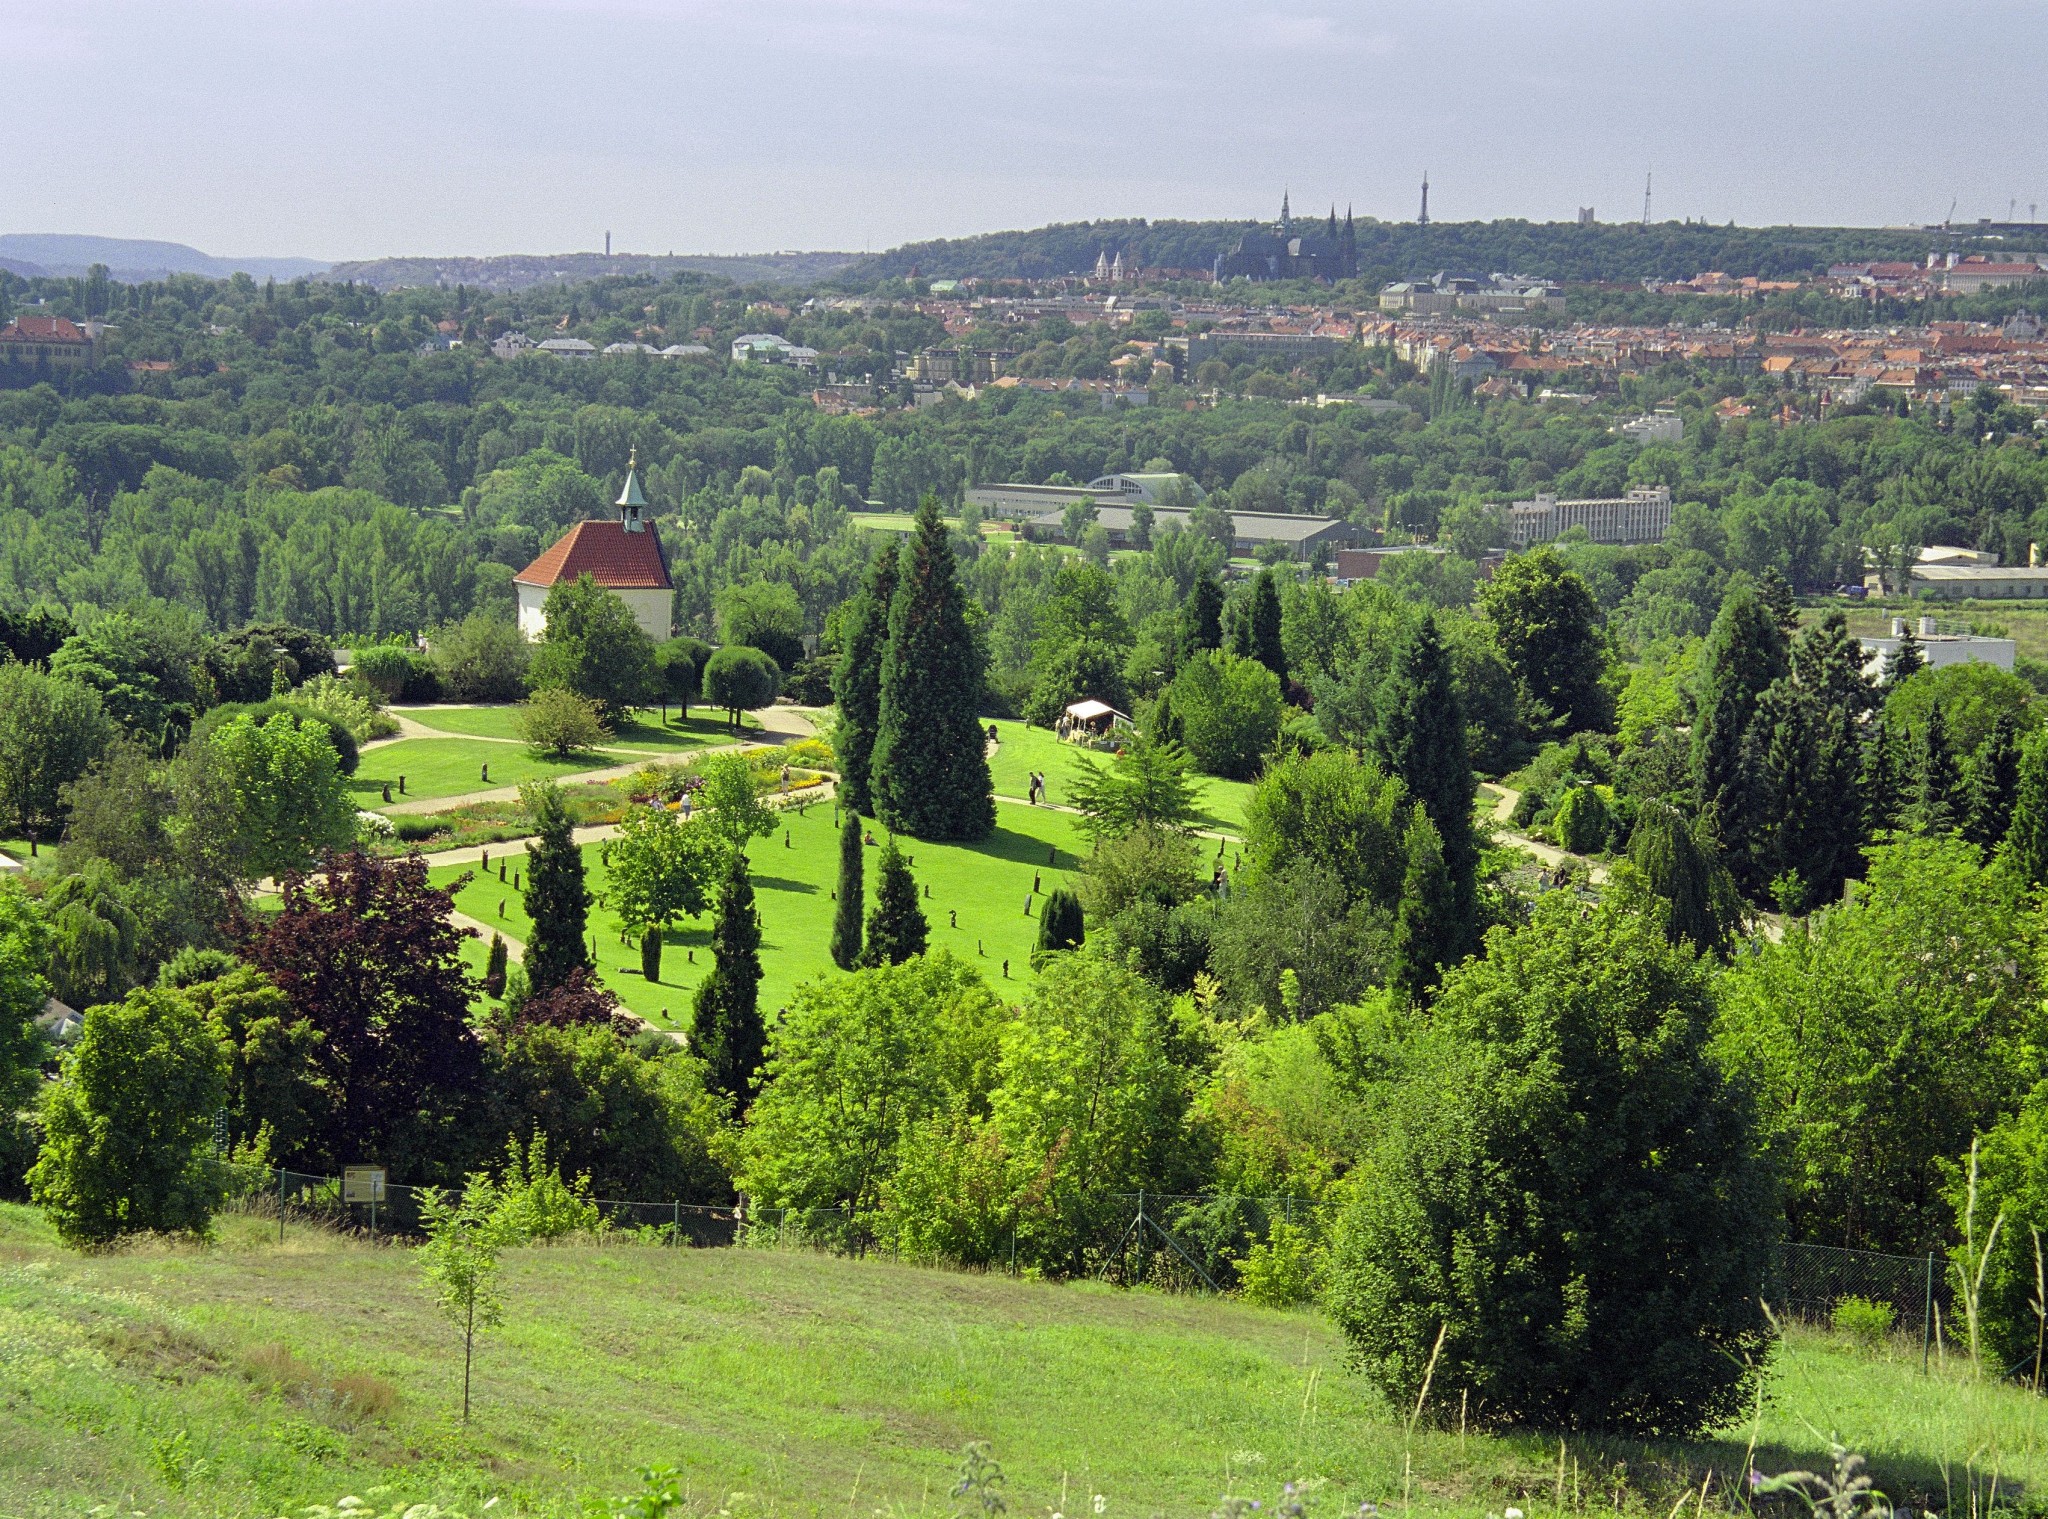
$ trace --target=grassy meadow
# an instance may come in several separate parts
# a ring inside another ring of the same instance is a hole
[[[726,744],[759,732],[759,722],[751,715],[743,715],[743,733],[735,736],[722,713],[699,707],[690,714],[671,707],[667,724],[662,723],[659,708],[641,713],[617,725],[604,742],[602,748],[658,753]],[[477,706],[398,709],[421,726],[452,735],[519,741],[518,705],[482,705]]]
[[[1665,1515],[1713,1469],[1710,1510],[1749,1456],[1765,1472],[1823,1463],[1829,1434],[1867,1452],[1893,1498],[1956,1513],[1980,1512],[1994,1469],[2001,1497],[2028,1498],[2048,1479],[2038,1398],[1970,1380],[1953,1364],[1921,1377],[1916,1346],[1872,1353],[1818,1332],[1795,1332],[1781,1349],[1757,1418],[1696,1443],[1460,1431],[1454,1404],[1426,1414],[1415,1431],[1346,1368],[1341,1340],[1321,1316],[1081,1283],[1051,1284],[777,1250],[670,1250],[618,1242],[521,1249],[506,1256],[504,1327],[478,1340],[473,1422],[460,1424],[461,1338],[429,1305],[409,1251],[294,1224],[280,1247],[265,1220],[228,1216],[213,1248],[143,1242],[96,1257],[62,1251],[33,1210],[0,1206],[0,1512],[18,1519],[97,1512],[262,1519],[371,1490],[515,1518],[596,1513],[648,1463],[677,1467],[692,1514],[947,1515],[961,1447],[985,1439],[1005,1468],[1011,1514],[1205,1515],[1225,1491],[1273,1503],[1284,1481],[1316,1478],[1310,1513],[1338,1519],[1370,1500],[1388,1514],[1478,1515],[1519,1502],[1534,1513]]]
[[[1045,773],[1048,783],[1048,801],[1054,805],[1068,805],[1067,785],[1084,756],[1106,765],[1111,758],[1059,740],[1050,730],[1012,721],[995,721],[999,741],[990,763],[997,795],[1024,798],[1031,771]],[[1252,789],[1248,784],[1198,775],[1194,777],[1200,813],[1199,826],[1216,831],[1236,833],[1243,831],[1244,805]]]
[[[562,760],[542,758],[521,745],[452,738],[405,738],[366,750],[349,784],[358,806],[381,811],[383,785],[392,786],[392,803],[448,798],[544,778],[556,779],[627,763],[631,756],[592,752]],[[406,792],[397,790],[400,775],[405,778]],[[483,779],[483,766],[489,767],[489,779]]]
[[[991,982],[1000,983],[1006,958],[1012,982],[1026,982],[1044,894],[1034,897],[1031,917],[1022,910],[1035,882],[1046,892],[1067,879],[1086,844],[1071,814],[1001,803],[995,834],[977,845],[938,845],[905,840],[914,878],[931,892],[925,907],[933,944],[981,966]],[[776,835],[754,841],[749,852],[763,932],[763,1009],[783,1006],[801,981],[837,972],[828,955],[839,857],[833,805],[825,801],[781,813]],[[616,915],[607,905],[590,911],[600,975],[628,1008],[666,1027],[687,1026],[692,989],[710,967],[710,914],[666,934],[662,981],[651,985],[641,975],[637,944],[622,944]],[[515,846],[493,851],[489,874],[474,866],[438,866],[429,873],[437,886],[471,874],[456,898],[457,909],[523,942],[531,931],[521,895],[511,884],[512,872],[524,872],[525,849]],[[584,846],[587,879],[593,895],[607,894],[608,880],[600,843]],[[878,847],[867,852],[866,891],[871,906],[878,872]]]

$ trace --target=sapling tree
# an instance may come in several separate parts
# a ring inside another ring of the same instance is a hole
[[[440,1311],[462,1330],[464,1339],[463,1422],[469,1422],[474,1341],[478,1333],[500,1326],[505,1308],[498,1287],[501,1251],[519,1242],[517,1226],[509,1212],[501,1207],[498,1189],[486,1174],[472,1174],[459,1198],[439,1188],[424,1189],[421,1202],[421,1223],[426,1239],[417,1256],[428,1289]]]

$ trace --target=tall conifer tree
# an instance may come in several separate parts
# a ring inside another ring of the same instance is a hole
[[[844,622],[844,647],[832,681],[839,719],[835,742],[840,768],[837,796],[842,805],[857,814],[874,814],[871,766],[879,718],[881,677],[888,636],[889,617],[898,575],[899,544],[892,542],[877,553],[862,593],[849,605]]]
[[[1945,716],[1938,700],[1930,709],[1919,747],[1915,825],[1926,834],[1943,834],[1963,826],[1969,816],[1969,799],[1959,762],[1948,734]]]
[[[1724,848],[1732,870],[1746,891],[1759,894],[1769,882],[1762,874],[1757,838],[1768,817],[1768,801],[1758,781],[1757,766],[1765,746],[1749,740],[1763,693],[1788,670],[1787,644],[1782,630],[1751,587],[1739,584],[1726,595],[1702,653],[1697,719],[1693,728],[1692,767],[1704,818]]]
[[[736,1114],[743,1115],[752,1101],[765,1051],[765,1024],[759,1009],[761,930],[747,861],[743,850],[729,850],[712,935],[713,969],[697,989],[694,1004],[693,1047],[706,1063],[707,1085],[732,1099]]]
[[[1913,624],[1909,619],[1905,624],[1899,645],[1883,660],[1883,681],[1886,688],[1895,687],[1926,667],[1925,654],[1915,635]]]
[[[952,548],[934,495],[922,502],[890,611],[888,644],[882,668],[878,730],[872,758],[872,787],[878,815],[892,830],[931,840],[976,840],[987,836],[994,826],[993,792],[979,712],[983,686],[982,662],[967,625],[965,599],[957,579]]]
[[[1628,843],[1629,859],[1641,873],[1648,889],[1667,904],[1666,933],[1673,942],[1686,942],[1702,953],[1722,954],[1743,913],[1739,893],[1712,843],[1701,828],[1670,805],[1660,801],[1646,801],[1639,810]]]
[[[1448,866],[1438,832],[1425,808],[1419,803],[1414,806],[1404,838],[1406,863],[1391,945],[1390,983],[1415,1005],[1425,1004],[1436,989],[1444,970],[1464,959],[1470,939],[1470,920],[1458,899],[1458,887]]]
[[[1205,574],[1197,577],[1189,597],[1182,607],[1177,635],[1176,668],[1200,652],[1222,647],[1222,620],[1225,598],[1220,582],[1214,577]]]
[[[1450,658],[1442,642],[1433,612],[1426,614],[1402,641],[1379,691],[1377,718],[1370,746],[1428,814],[1452,888],[1456,917],[1466,937],[1457,941],[1458,956],[1476,946],[1478,850],[1471,825],[1475,784],[1469,760],[1463,711],[1455,689]]]
[[[1277,572],[1270,564],[1259,571],[1252,584],[1245,613],[1245,655],[1265,665],[1284,685],[1289,675],[1282,639],[1282,611]]]
[[[1903,820],[1908,802],[1906,769],[1899,736],[1893,728],[1884,709],[1880,706],[1864,737],[1862,762],[1861,791],[1865,835],[1873,836],[1899,828]]]
[[[837,894],[830,952],[835,963],[843,970],[851,970],[859,963],[862,947],[862,913],[864,905],[864,847],[862,822],[859,814],[848,808],[841,834]]]
[[[2029,737],[2021,751],[2012,820],[2002,847],[2027,885],[2036,888],[2048,883],[2048,730],[2039,730]]]
[[[532,927],[522,961],[532,995],[540,995],[562,986],[573,972],[592,968],[587,935],[587,915],[592,899],[586,885],[582,852],[573,839],[573,820],[557,786],[549,781],[522,786],[522,801],[533,820],[537,837],[528,847],[527,877],[523,897]]]
[[[884,846],[879,865],[877,900],[866,924],[866,940],[860,963],[869,966],[897,964],[926,951],[928,940],[928,924],[919,905],[918,888],[893,837]]]
[[[2020,745],[2016,721],[2010,712],[2001,712],[1974,760],[1971,779],[1971,811],[1967,835],[1982,847],[1993,848],[2005,838],[2012,823],[2020,783]]]

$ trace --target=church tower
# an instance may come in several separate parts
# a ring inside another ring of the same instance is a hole
[[[1288,190],[1283,190],[1283,203],[1280,216],[1279,228],[1280,234],[1283,238],[1291,235],[1292,224],[1289,195]]]
[[[646,529],[641,515],[648,504],[637,478],[637,447],[629,451],[629,464],[628,473],[620,496],[615,504],[620,512],[623,530],[628,533],[642,533]]]
[[[1427,226],[1430,220],[1428,206],[1429,184],[1426,169],[1422,178],[1421,191],[1421,202],[1417,225]]]

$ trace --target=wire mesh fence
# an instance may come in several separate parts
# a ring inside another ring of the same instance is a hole
[[[1028,1213],[985,1231],[973,1248],[949,1253],[904,1240],[885,1216],[838,1207],[778,1208],[605,1198],[590,1199],[609,1231],[644,1243],[683,1248],[799,1249],[955,1264],[990,1270],[1095,1277],[1118,1284],[1170,1291],[1223,1293],[1237,1289],[1246,1260],[1285,1229],[1310,1248],[1324,1241],[1334,1213],[1329,1205],[1301,1198],[1140,1192],[1044,1199]],[[1903,1255],[1794,1243],[1782,1246],[1761,1294],[1781,1318],[1825,1327],[1851,1298],[1889,1309],[1892,1333],[1928,1349],[1944,1333],[1953,1295],[1946,1264],[1938,1255]],[[227,1207],[276,1220],[280,1239],[294,1223],[395,1238],[418,1232],[425,1189],[397,1183],[359,1184],[353,1194],[340,1177],[223,1162]]]

